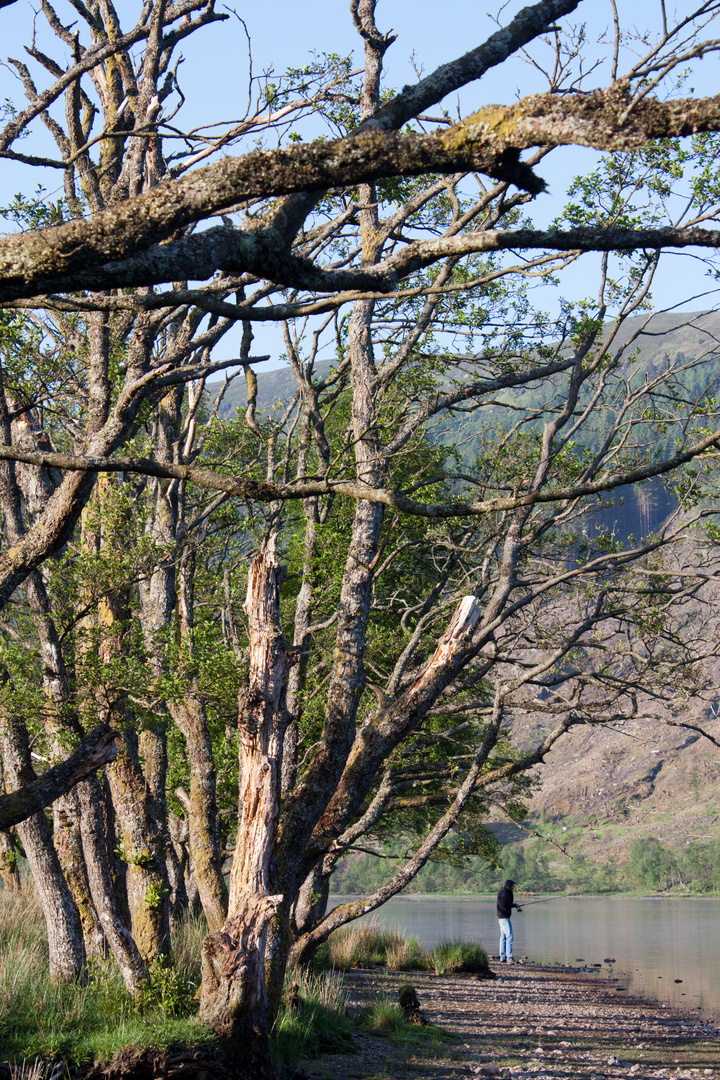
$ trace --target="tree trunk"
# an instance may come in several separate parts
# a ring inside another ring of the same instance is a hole
[[[17,825],[17,830],[24,848],[39,896],[47,927],[51,978],[62,981],[81,979],[85,973],[85,953],[80,918],[63,874],[44,813],[40,812]],[[20,787],[36,779],[31,765],[27,734],[24,725],[11,716],[5,715],[5,733],[1,741],[5,769],[12,787]]]
[[[10,891],[17,891],[20,886],[20,878],[17,863],[17,855],[14,847],[12,835],[9,829],[1,829],[0,834],[0,878],[4,888]],[[5,786],[4,771],[1,756],[0,758],[0,796],[5,793]]]
[[[175,559],[171,555],[177,544],[178,510],[178,486],[162,480],[154,485],[154,512],[150,522],[150,533],[161,557],[148,580],[139,582],[140,619],[149,656],[153,680],[159,683],[167,670],[163,647],[164,636],[172,624],[177,599]],[[188,907],[188,900],[183,873],[170,835],[166,797],[167,757],[167,718],[159,716],[152,726],[143,728],[139,735],[139,749],[146,781],[154,799],[155,815],[161,835],[170,892],[168,900],[170,916],[174,921]],[[158,404],[155,437],[156,453],[160,460],[172,461],[177,444],[183,391],[175,386]],[[165,713],[164,703],[160,713]]]
[[[118,757],[108,771],[113,800],[120,830],[120,844],[126,866],[127,897],[130,910],[133,937],[141,955],[146,962],[158,957],[170,955],[169,890],[163,851],[162,834],[155,816],[154,800],[145,780],[139,761],[137,738],[134,719],[127,723],[118,738]]]
[[[164,859],[164,868],[169,890],[167,897],[168,915],[171,920],[179,919],[188,906],[188,901],[184,878],[169,830],[166,794],[167,766],[167,739],[166,724],[158,722],[152,727],[145,727],[140,731],[138,739],[139,751],[147,786],[153,799],[155,817],[161,840],[159,851]]]
[[[190,770],[190,789],[188,811],[188,835],[192,867],[208,928],[211,932],[222,927],[228,913],[228,893],[222,871],[222,857],[217,827],[216,782],[212,747],[203,703],[198,694],[190,693],[184,701],[170,705],[173,717],[185,740]]]
[[[81,815],[79,799],[76,788],[53,804],[53,836],[61,867],[80,917],[87,955],[104,957],[106,953],[106,942],[92,898],[82,840],[80,820]]]
[[[0,830],[0,878],[4,888],[10,891],[17,891],[20,886],[20,879],[17,862],[17,855],[13,845],[11,834],[8,830]]]
[[[50,975],[53,980],[69,981],[83,979],[85,974],[85,953],[82,927],[78,912],[64,877],[44,814],[40,812],[17,826],[45,917],[48,936]]]
[[[328,900],[331,874],[324,873],[323,862],[321,858],[301,886],[293,911],[292,925],[293,935],[296,939],[312,930],[322,919],[326,913]]]
[[[103,786],[97,777],[92,777],[78,786],[78,794],[81,806],[81,833],[90,889],[95,909],[109,946],[120,970],[126,989],[132,994],[137,994],[148,982],[148,972],[135,941],[127,927],[111,871],[112,852],[108,850],[108,829],[104,812],[105,802]]]
[[[143,736],[136,718],[127,704],[124,688],[114,699],[108,700],[107,709],[118,731],[116,760],[107,772],[120,838],[119,844],[126,867],[125,878],[133,937],[145,962],[170,954],[169,889],[164,851],[169,839],[163,826],[163,806],[158,804],[154,794],[164,784],[160,777],[164,772],[164,755],[156,740],[148,736],[145,747],[148,757],[148,777],[144,773],[140,758],[140,747]],[[98,605],[98,622],[100,630],[99,658],[108,665],[121,662],[126,645],[125,632],[131,617],[129,589],[125,584],[121,588],[109,590]],[[108,506],[112,507],[111,493],[113,485],[109,479],[103,477],[98,484],[98,503],[100,511],[100,551],[114,555],[125,543],[111,513],[106,517],[103,501],[107,496]],[[86,532],[84,542],[97,546],[98,537]]]
[[[275,1075],[270,1061],[268,1036],[269,1004],[264,970],[267,927],[283,897],[270,895],[279,815],[282,756],[282,710],[285,679],[293,661],[278,627],[280,573],[272,540],[250,567],[246,605],[250,631],[250,662],[249,685],[241,695],[239,722],[241,765],[238,830],[231,876],[228,918],[221,929],[208,935],[203,945],[201,1015],[210,1023],[223,1042],[229,1057],[244,1076],[256,1078]]]

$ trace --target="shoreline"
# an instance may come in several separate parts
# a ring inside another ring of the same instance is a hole
[[[669,900],[720,900],[720,892],[700,893],[676,892],[656,893],[638,892],[590,893],[533,893],[528,891],[523,893],[523,897],[531,897],[533,900],[524,900],[525,905],[540,899],[555,900],[612,900],[616,899],[660,901]],[[467,893],[401,893],[392,897],[382,905],[384,907],[395,902],[469,901],[494,902],[497,894]],[[361,899],[368,894],[362,893],[330,893],[328,903],[336,906],[342,902]]]
[[[516,955],[526,954],[539,963],[549,965],[557,963],[592,968],[609,976],[628,976],[635,992],[669,1002],[680,1008],[699,1006],[705,1019],[720,1020],[720,969],[716,962],[717,953],[718,897],[651,899],[647,893],[642,897],[584,897],[577,899],[553,896],[546,900],[518,900],[524,911],[513,922]],[[360,925],[375,925],[417,940],[422,949],[430,950],[446,940],[480,941],[488,954],[498,952],[495,898],[444,899],[437,897],[427,902],[422,898],[407,901],[398,898],[365,917]],[[618,958],[610,965],[607,958]]]
[[[302,1074],[312,1080],[398,1080],[409,1077],[439,1080],[477,1076],[500,1076],[514,1080],[602,1080],[680,1078],[720,1078],[720,1026],[691,1012],[626,991],[620,978],[609,979],[584,970],[525,962],[507,966],[491,960],[495,980],[481,980],[471,976],[439,976],[426,973],[354,969],[345,976],[351,1013],[381,994],[396,1002],[398,987],[411,982],[417,992],[423,1014],[450,1037],[437,1045],[418,1037],[411,1046],[394,1041],[384,1033],[355,1035],[357,1055],[328,1055],[303,1063]]]

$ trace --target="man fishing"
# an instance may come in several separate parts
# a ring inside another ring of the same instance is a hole
[[[515,882],[509,878],[497,893],[497,913],[500,929],[500,942],[499,946],[500,962],[513,963],[513,933],[511,917],[513,907],[519,912],[523,909],[515,903],[513,890]]]

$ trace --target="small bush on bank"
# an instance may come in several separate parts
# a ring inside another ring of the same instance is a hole
[[[488,960],[487,955],[479,943],[473,942],[454,941],[442,943],[435,948],[432,953],[432,965],[437,974],[466,972],[470,973],[482,971],[488,969]]]

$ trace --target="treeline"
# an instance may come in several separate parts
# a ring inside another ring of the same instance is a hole
[[[552,854],[541,841],[506,844],[501,851],[501,865],[496,868],[477,856],[455,861],[449,857],[428,861],[405,892],[450,894],[493,893],[506,878],[512,878],[523,892],[564,892],[596,894],[649,890],[660,892],[680,889],[695,893],[720,892],[720,839],[707,842],[691,842],[684,848],[673,850],[653,837],[631,841],[628,862],[620,865],[593,863],[581,854],[561,863],[552,860]],[[332,891],[338,893],[369,893],[380,885],[403,857],[397,843],[389,850],[354,855],[344,860],[333,877]]]

